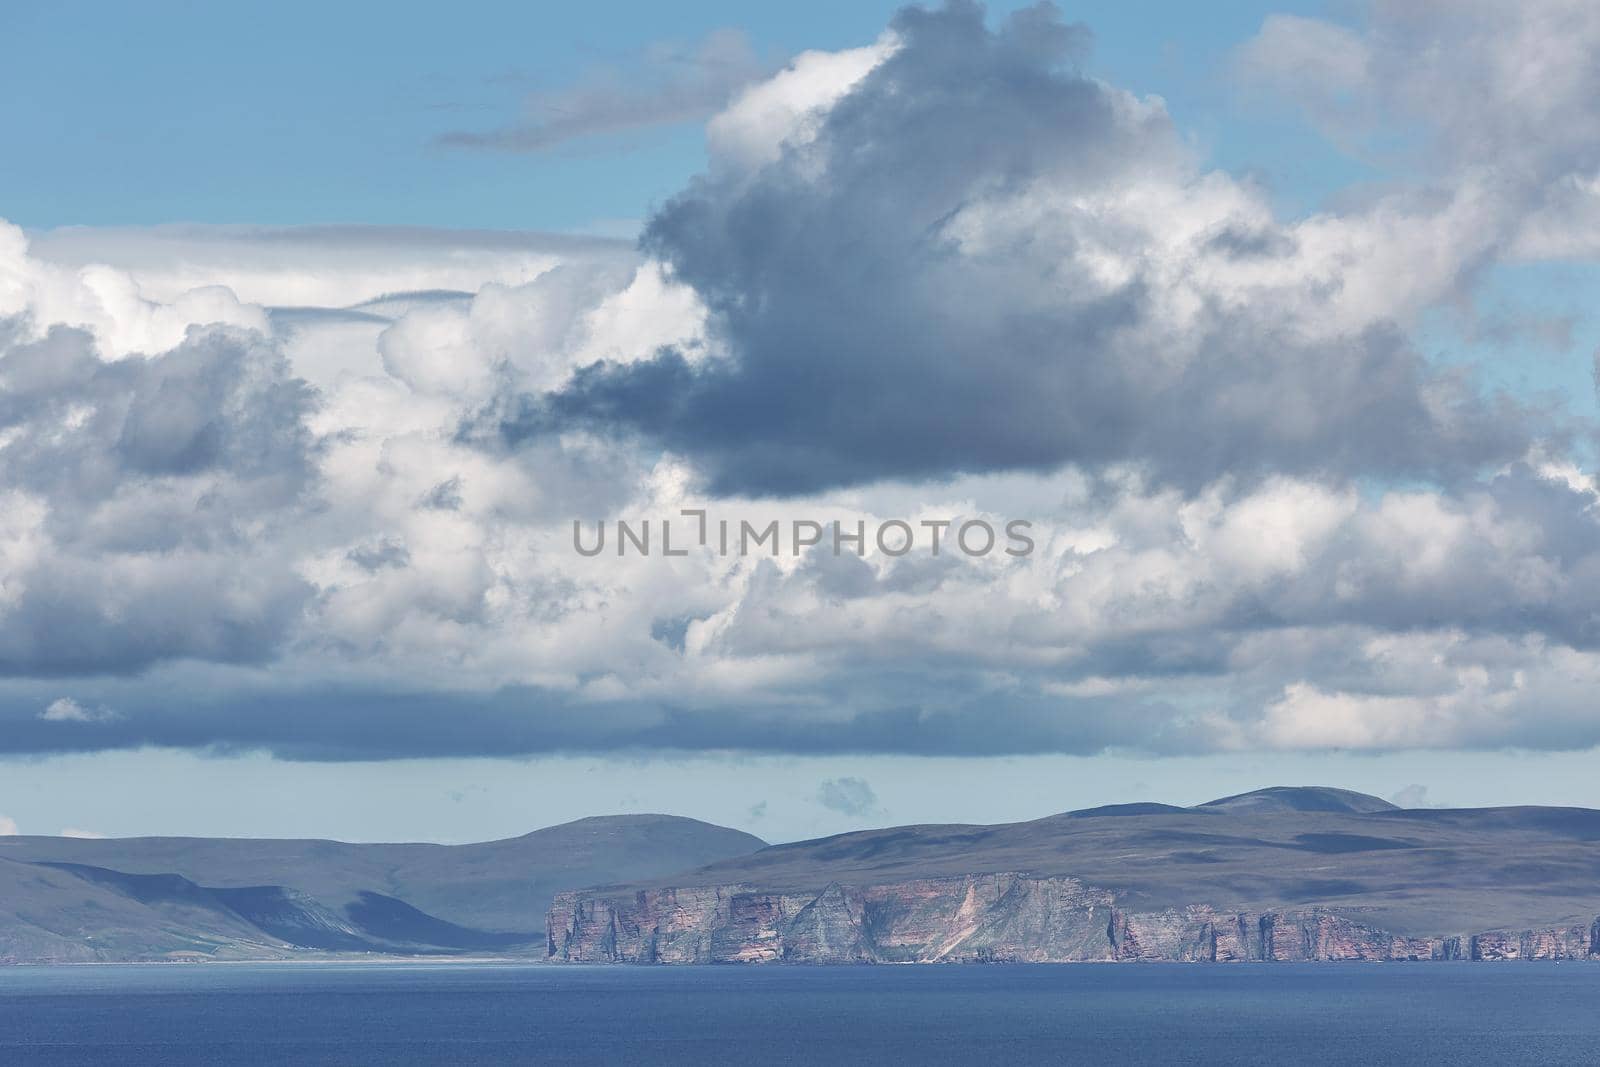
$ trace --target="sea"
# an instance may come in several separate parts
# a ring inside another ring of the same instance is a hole
[[[1600,963],[997,965],[816,967],[621,967],[554,965],[363,963],[0,967],[0,1064],[697,1064],[982,1064],[1543,1065],[1600,1063]]]

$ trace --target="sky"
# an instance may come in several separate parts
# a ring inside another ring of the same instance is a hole
[[[0,92],[26,102],[0,120],[0,831],[472,841],[612,811],[679,812],[781,841],[907,821],[996,822],[1136,799],[1189,803],[1272,784],[1343,785],[1414,804],[1600,803],[1589,765],[1600,742],[1600,533],[1594,465],[1600,190],[1600,11],[1550,0],[1522,7],[1436,3],[1019,5],[452,5],[448,19],[426,5],[7,5]],[[780,551],[661,553],[662,523],[691,530],[683,509],[781,531]],[[932,551],[929,530],[1022,521],[1029,552]],[[617,520],[654,525],[657,553],[618,554]],[[576,551],[574,523],[613,534],[599,556]],[[897,522],[921,537],[902,555],[871,534]],[[862,551],[828,540],[859,522]]]
[[[808,4],[454,3],[442,18],[436,5],[418,2],[325,4],[43,3],[21,0],[0,11],[0,28],[10,45],[0,84],[8,99],[27,102],[0,117],[9,147],[0,174],[8,221],[24,227],[143,225],[177,222],[278,224],[355,223],[626,233],[704,166],[703,108],[669,124],[620,125],[598,140],[575,139],[538,154],[451,151],[440,143],[451,134],[491,132],[516,120],[528,106],[559,109],[588,90],[618,89],[645,96],[663,83],[703,84],[702,102],[752,74],[774,71],[802,50],[843,49],[874,41],[900,4],[871,0],[823,0]],[[1183,4],[1105,5],[1066,13],[1095,31],[1092,70],[1179,103],[1189,133],[1245,166],[1273,168],[1304,195],[1331,187],[1318,173],[1360,172],[1311,136],[1295,136],[1293,152],[1261,151],[1295,129],[1265,108],[1223,122],[1237,100],[1223,70],[1231,50],[1274,11],[1312,11],[1317,6],[1242,1],[1202,13]],[[721,39],[724,77],[695,78],[691,73],[706,44]],[[995,17],[1023,5],[990,5]]]

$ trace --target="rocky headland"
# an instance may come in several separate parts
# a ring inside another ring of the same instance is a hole
[[[1146,804],[1097,809],[1002,827],[906,827],[773,847],[659,884],[605,887],[557,894],[546,921],[548,956],[561,961],[635,963],[882,963],[1600,959],[1600,813],[1577,809],[1527,808],[1405,811],[1371,797],[1324,789],[1262,791],[1189,809]]]

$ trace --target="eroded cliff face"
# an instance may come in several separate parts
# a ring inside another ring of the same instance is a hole
[[[1129,911],[1118,907],[1114,894],[1071,878],[987,874],[859,886],[831,883],[818,893],[777,893],[746,885],[648,889],[620,895],[593,890],[558,894],[548,915],[548,952],[552,959],[579,962],[678,963],[787,962],[826,963],[885,962],[1291,961],[1600,958],[1600,924],[1529,931],[1495,931],[1469,936],[1405,937],[1321,907],[1251,914],[1199,905],[1156,912]]]
[[[1469,953],[1471,959],[1489,961],[1526,959],[1565,960],[1600,959],[1600,917],[1590,927],[1580,925],[1521,931],[1498,930],[1479,933],[1470,938]]]

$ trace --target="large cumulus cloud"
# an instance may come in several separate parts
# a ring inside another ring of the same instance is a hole
[[[991,32],[976,5],[957,3],[938,11],[902,11],[881,62],[768,160],[719,168],[669,203],[651,222],[644,245],[704,300],[725,358],[695,365],[670,348],[647,362],[590,367],[557,393],[524,398],[506,428],[513,437],[575,425],[642,434],[700,462],[714,490],[780,494],[906,476],[1133,462],[1188,485],[1266,471],[1452,476],[1527,447],[1521,413],[1431,369],[1394,325],[1409,313],[1407,285],[1385,293],[1360,257],[1375,221],[1279,223],[1258,190],[1198,168],[1159,100],[1138,97],[1078,74],[1070,63],[1082,36],[1043,8],[1022,12]],[[1448,288],[1460,261],[1413,284]],[[1390,205],[1396,228],[1426,225]]]

